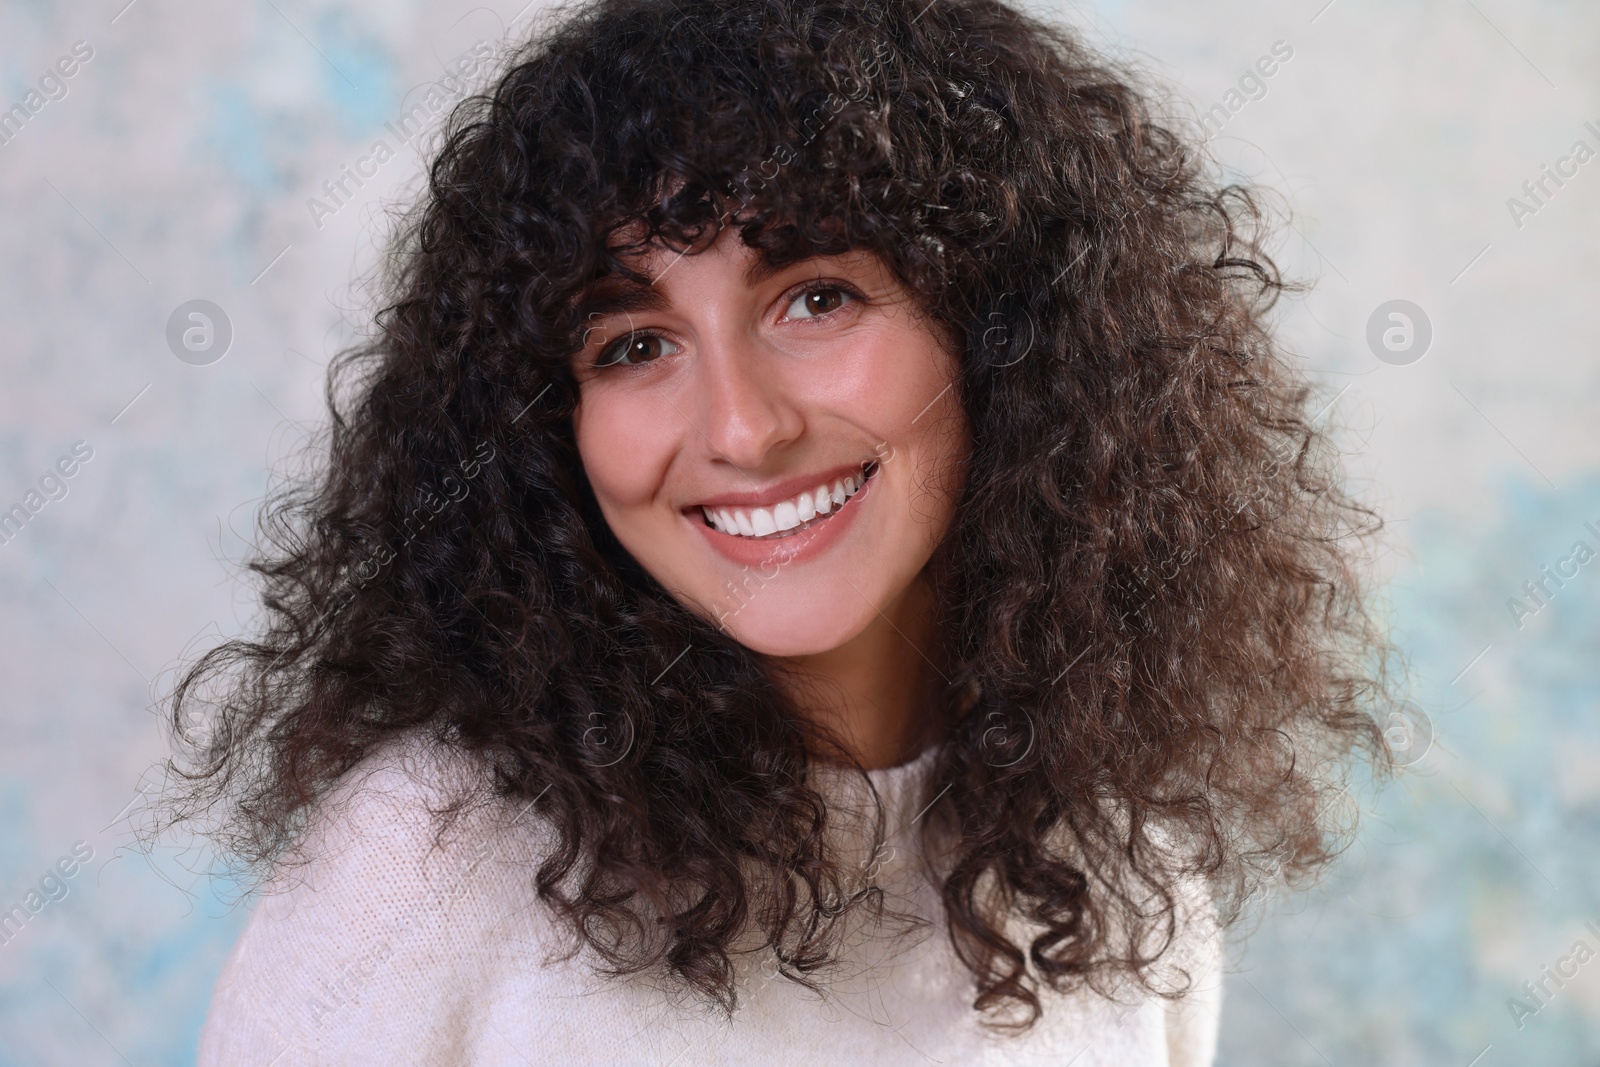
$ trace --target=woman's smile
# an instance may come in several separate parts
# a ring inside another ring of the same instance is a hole
[[[876,461],[868,460],[841,475],[804,476],[797,481],[811,488],[766,504],[769,494],[759,493],[728,494],[697,505],[709,526],[725,533],[748,537],[781,536],[804,527],[820,517],[826,518],[858,492],[876,469]]]
[[[689,513],[711,546],[730,561],[745,567],[795,564],[815,560],[865,520],[860,515],[879,464],[871,459],[853,472],[830,482],[823,478],[815,487],[767,507],[698,506]]]

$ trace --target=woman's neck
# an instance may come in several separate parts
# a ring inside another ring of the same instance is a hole
[[[931,588],[920,578],[895,602],[879,613],[864,631],[846,643],[827,652],[781,659],[775,679],[802,711],[833,729],[866,770],[890,767],[908,761],[939,739],[933,699],[943,682],[944,654]]]

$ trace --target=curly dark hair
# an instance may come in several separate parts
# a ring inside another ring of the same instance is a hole
[[[556,835],[531,887],[621,974],[659,966],[726,1011],[737,1003],[729,946],[754,927],[798,982],[830,961],[851,877],[822,834],[829,808],[805,774],[836,739],[804,720],[759,656],[669,594],[622,549],[597,509],[571,430],[583,292],[654,247],[689,250],[728,225],[773,266],[862,248],[876,255],[958,344],[958,393],[973,430],[967,476],[934,563],[950,665],[929,715],[945,730],[926,795],[957,839],[940,885],[951,938],[989,1027],[1026,1030],[1042,1013],[1039,991],[1148,978],[1173,934],[1178,885],[1201,878],[1232,925],[1249,893],[1272,877],[1302,885],[1345,848],[1351,827],[1331,814],[1362,766],[1382,778],[1395,763],[1379,728],[1395,652],[1372,610],[1355,548],[1383,524],[1342,488],[1341,459],[1310,411],[1313,391],[1272,339],[1268,312],[1289,284],[1267,254],[1267,193],[1221,180],[1177,119],[1161,118],[1138,73],[1092,52],[1069,32],[990,0],[604,0],[557,12],[486,90],[453,110],[421,200],[400,223],[373,332],[332,362],[317,468],[269,494],[261,515],[264,632],[220,645],[187,669],[171,696],[173,821],[223,811],[209,830],[247,873],[273,870],[316,802],[378,745],[415,730],[474,759],[497,795],[530,799]],[[646,901],[665,917],[666,937],[647,944],[633,908]],[[1007,936],[1012,915],[1037,925],[1022,945]]]

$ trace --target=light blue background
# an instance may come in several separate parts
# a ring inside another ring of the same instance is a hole
[[[1278,40],[1295,52],[1210,143],[1223,166],[1282,191],[1296,212],[1277,249],[1284,267],[1317,286],[1282,307],[1282,338],[1318,381],[1348,450],[1352,482],[1390,521],[1376,566],[1385,610],[1412,660],[1414,692],[1438,739],[1405,779],[1367,804],[1362,837],[1323,886],[1268,909],[1254,938],[1231,952],[1221,1064],[1566,1064],[1600,1061],[1600,962],[1590,962],[1519,1030],[1506,1001],[1600,925],[1600,725],[1597,721],[1600,561],[1588,564],[1520,629],[1507,601],[1581,539],[1600,550],[1600,407],[1594,300],[1600,265],[1600,162],[1590,162],[1519,226],[1506,201],[1600,123],[1600,8],[1573,0],[1124,3],[1038,7],[1171,86],[1173,103],[1209,108]],[[164,741],[151,707],[182,661],[251,625],[255,609],[236,578],[270,469],[284,470],[322,413],[323,365],[360,327],[386,203],[408,198],[420,179],[418,154],[402,147],[349,205],[317,225],[306,202],[377,141],[450,57],[504,34],[520,4],[140,1],[14,2],[0,8],[0,106],[10,107],[79,39],[95,54],[1,152],[0,509],[16,504],[75,440],[88,441],[94,456],[1,553],[0,902],[16,901],[78,840],[95,859],[0,952],[0,1065],[191,1063],[212,982],[245,917],[197,850],[178,840],[147,858],[126,847]],[[163,339],[168,313],[194,297],[224,306],[236,331],[231,351],[211,367],[180,363]],[[1364,343],[1368,314],[1396,297],[1421,304],[1435,327],[1430,352],[1411,366],[1381,364]]]

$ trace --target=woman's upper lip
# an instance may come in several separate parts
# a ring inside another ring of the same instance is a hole
[[[758,489],[723,493],[697,501],[683,510],[689,511],[697,507],[769,507],[822,485],[830,486],[837,480],[861,471],[867,461],[858,461],[811,474],[792,477]]]

